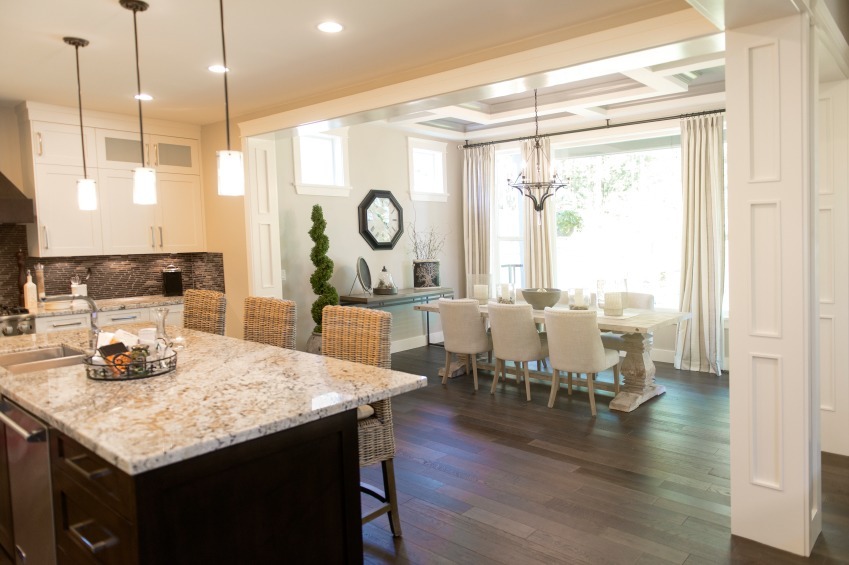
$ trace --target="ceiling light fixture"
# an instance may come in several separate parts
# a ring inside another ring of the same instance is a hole
[[[226,49],[224,29],[224,19],[223,0],[219,0],[220,10],[222,53],[223,57],[222,66],[224,70],[225,124],[227,149],[218,151],[217,156],[218,180],[218,194],[224,196],[241,196],[245,194],[243,156],[241,151],[231,151],[230,132],[228,79],[228,70],[226,56]]]
[[[331,21],[327,21],[320,24],[316,27],[321,31],[327,33],[338,33],[344,29],[342,25],[336,22]]]
[[[77,180],[77,194],[78,206],[80,210],[89,211],[97,210],[97,193],[96,180],[88,178],[87,171],[83,122],[81,94],[81,88],[79,58],[79,48],[87,46],[89,41],[81,38],[71,37],[63,37],[64,42],[75,47],[78,103],[80,126],[80,133],[82,154],[83,172],[83,178]]]
[[[224,73],[229,71],[230,70],[223,65],[219,65],[215,64],[217,65],[212,65],[208,67],[208,70],[215,73]]]
[[[147,10],[150,5],[140,0],[120,0],[121,6],[133,12],[134,37],[135,41],[135,58],[137,81],[137,93],[140,135],[140,146],[141,166],[134,169],[133,184],[133,203],[139,205],[153,205],[157,204],[156,183],[156,173],[154,169],[145,166],[143,121],[142,110],[142,93],[140,81],[139,51],[138,44],[137,19],[137,12]]]
[[[154,99],[151,95],[144,93],[139,93],[141,94],[137,94],[133,97],[137,100],[142,101],[150,101]]]
[[[509,186],[516,189],[533,202],[534,208],[537,212],[542,212],[546,200],[554,195],[558,189],[569,185],[566,181],[561,183],[556,172],[549,181],[537,181],[529,180],[523,171],[516,182],[508,181]],[[534,89],[535,134],[533,138],[534,142],[531,158],[536,167],[536,178],[541,180],[543,159],[549,160],[543,149],[539,132],[537,98],[537,90]]]

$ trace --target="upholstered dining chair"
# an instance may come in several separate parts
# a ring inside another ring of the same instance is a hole
[[[322,312],[322,355],[384,368],[391,368],[390,346],[391,326],[391,314],[386,311],[344,306],[326,306]],[[360,490],[381,502],[381,506],[361,519],[365,523],[387,513],[392,534],[397,537],[401,536],[401,525],[399,516],[394,471],[395,439],[390,398],[358,408],[358,427],[359,463],[361,467],[381,462],[384,491],[362,482]]]
[[[183,326],[187,328],[220,335],[224,335],[225,329],[226,298],[223,293],[211,290],[187,289],[184,294]]]
[[[653,294],[629,292],[626,295],[625,307],[654,311],[655,307],[654,297]],[[621,333],[615,332],[601,332],[602,343],[606,349],[613,349],[620,351],[624,351],[624,339]]]
[[[295,349],[297,305],[294,301],[268,297],[262,297],[248,296],[244,302],[244,339],[250,341],[266,344],[289,349]]]
[[[446,358],[445,373],[441,384],[446,384],[450,373],[451,354],[466,355],[471,358],[474,388],[478,391],[478,380],[477,357],[479,353],[490,352],[493,348],[491,335],[487,333],[484,320],[480,313],[478,300],[474,299],[442,299],[437,302],[443,331]]]
[[[546,333],[538,331],[533,319],[533,310],[531,304],[500,304],[492,301],[487,305],[493,344],[493,352],[496,361],[491,393],[494,394],[499,377],[503,370],[506,380],[506,360],[514,361],[523,370],[527,400],[531,401],[528,361],[540,361],[548,356],[549,350]]]
[[[597,312],[593,310],[554,310],[547,307],[544,312],[546,329],[550,346],[550,360],[553,372],[548,408],[553,407],[560,384],[560,371],[568,373],[568,394],[572,393],[572,373],[585,374],[592,416],[596,416],[594,380],[597,373],[613,367],[615,392],[619,392],[619,354],[617,350],[607,349],[603,346],[597,324]]]

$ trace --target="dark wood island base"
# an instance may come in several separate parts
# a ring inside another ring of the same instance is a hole
[[[50,438],[58,563],[160,564],[275,563],[363,563],[357,445],[356,410],[348,411],[133,476],[118,469],[62,433],[52,429]]]

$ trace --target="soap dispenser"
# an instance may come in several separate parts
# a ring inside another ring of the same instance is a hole
[[[27,270],[27,279],[24,288],[24,307],[31,313],[37,313],[38,305],[37,285],[33,282],[30,270]]]

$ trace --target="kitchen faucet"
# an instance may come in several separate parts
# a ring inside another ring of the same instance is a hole
[[[92,349],[96,349],[98,336],[100,330],[97,324],[98,307],[95,301],[90,297],[86,295],[72,295],[57,295],[40,298],[42,302],[51,302],[64,301],[83,300],[89,305],[91,312],[90,345]]]

